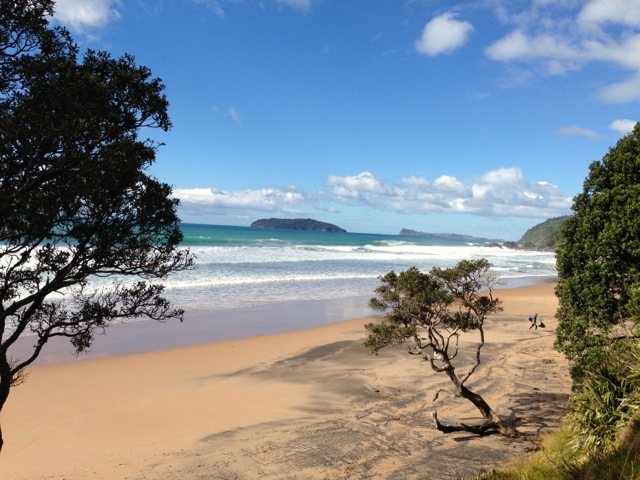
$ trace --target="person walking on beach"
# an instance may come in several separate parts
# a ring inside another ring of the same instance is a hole
[[[538,328],[539,323],[538,318],[538,314],[536,313],[533,317],[529,317],[529,321],[531,322],[531,326],[530,326],[529,330],[534,327],[536,331]]]

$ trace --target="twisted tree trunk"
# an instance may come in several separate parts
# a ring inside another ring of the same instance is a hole
[[[455,425],[445,425],[439,422],[437,415],[437,410],[432,413],[435,423],[436,429],[444,433],[458,432],[462,431],[480,435],[495,433],[512,438],[520,437],[520,433],[513,427],[505,422],[499,415],[495,413],[484,399],[478,394],[461,385],[457,390],[460,396],[470,401],[480,412],[485,421],[480,425],[470,425],[462,423]]]
[[[445,425],[439,422],[436,411],[432,413],[435,423],[436,429],[444,433],[449,433],[461,431],[482,435],[493,433],[498,433],[504,436],[514,438],[519,437],[520,433],[512,426],[508,424],[496,413],[492,409],[482,396],[472,391],[465,386],[463,381],[456,375],[455,369],[447,358],[447,367],[443,369],[454,385],[456,390],[456,395],[466,399],[472,403],[480,412],[485,421],[480,425],[470,425],[462,423],[455,425]]]

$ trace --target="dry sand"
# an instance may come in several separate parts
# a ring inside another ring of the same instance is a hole
[[[303,331],[134,355],[120,356],[81,362],[33,367],[26,383],[14,389],[1,416],[6,443],[0,458],[0,480],[173,479],[454,479],[496,466],[531,449],[536,438],[509,440],[493,435],[481,438],[462,433],[444,435],[434,429],[430,412],[437,407],[441,421],[480,421],[477,411],[464,400],[443,396],[434,404],[430,397],[439,386],[447,386],[447,380],[402,351],[389,349],[374,357],[362,347],[366,318]],[[516,421],[520,431],[532,436],[556,427],[563,414],[570,389],[568,370],[563,358],[553,350],[556,303],[553,283],[498,291],[506,310],[488,320],[482,365],[467,386],[483,395],[497,412]],[[547,328],[529,331],[528,316],[537,311]]]

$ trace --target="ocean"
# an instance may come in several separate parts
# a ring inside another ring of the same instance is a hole
[[[366,317],[376,313],[367,307],[381,276],[392,270],[397,272],[414,266],[426,271],[434,267],[449,267],[464,259],[487,258],[508,287],[539,283],[556,276],[555,255],[547,252],[519,251],[487,246],[487,241],[450,238],[434,238],[352,233],[330,233],[206,225],[183,224],[184,241],[180,248],[187,248],[197,256],[195,269],[173,274],[165,280],[165,295],[175,306],[185,310],[184,323],[171,321],[158,325],[153,321],[142,318],[111,326],[107,335],[97,335],[87,359],[119,354],[136,353],[313,328],[346,320]],[[38,360],[41,364],[67,362],[73,360],[67,340],[53,339]],[[31,351],[34,343],[25,335],[18,347],[19,356]],[[112,278],[91,280],[96,287]]]
[[[199,310],[230,310],[286,302],[371,297],[379,283],[378,277],[392,270],[398,272],[414,266],[425,271],[435,267],[451,267],[462,259],[488,258],[494,271],[511,286],[523,283],[535,283],[537,279],[556,276],[555,254],[547,252],[516,250],[487,246],[488,241],[457,238],[443,238],[355,233],[334,233],[191,224],[182,224],[184,239],[182,246],[196,255],[196,268],[174,274],[166,281],[166,295],[182,308],[195,307]]]

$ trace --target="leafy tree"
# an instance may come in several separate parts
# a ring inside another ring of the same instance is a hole
[[[456,267],[447,269],[434,268],[426,274],[414,267],[400,273],[390,272],[380,278],[382,285],[376,289],[377,296],[371,299],[369,304],[373,309],[386,312],[381,322],[366,324],[368,335],[364,345],[375,353],[388,345],[405,345],[409,353],[427,362],[433,371],[446,374],[453,385],[453,396],[466,398],[479,410],[485,420],[482,425],[444,425],[439,422],[436,410],[433,414],[437,429],[444,432],[464,431],[480,434],[496,431],[505,436],[517,436],[518,432],[499,417],[482,397],[468,388],[466,383],[481,363],[481,351],[485,342],[484,322],[488,315],[501,310],[500,301],[491,294],[497,278],[489,271],[490,265],[486,259],[461,261]],[[470,344],[470,360],[462,360],[463,354],[460,350],[459,338],[462,334],[476,332],[478,339],[474,346]],[[462,374],[458,373],[457,368],[467,365],[468,370]],[[437,391],[435,400],[442,391]]]
[[[115,320],[143,316],[160,321],[184,315],[162,296],[163,286],[154,282],[193,265],[193,255],[177,246],[182,238],[176,211],[178,200],[171,198],[171,188],[145,173],[155,158],[157,143],[138,137],[142,126],[169,130],[168,104],[161,81],[145,67],[137,66],[132,56],[113,58],[106,52],[87,51],[82,57],[65,29],[49,27],[47,20],[53,11],[53,0],[17,0],[0,2],[0,412],[12,387],[21,381],[23,370],[37,358],[45,344],[53,337],[68,337],[78,354],[91,346],[95,331],[101,331]],[[33,335],[34,349],[23,358],[17,358],[11,349],[23,335]],[[98,284],[89,280],[102,278]]]
[[[563,228],[564,242],[557,251],[557,265],[559,280],[556,292],[559,300],[556,348],[565,354],[571,363],[574,379],[578,380],[590,369],[602,363],[619,349],[628,350],[630,340],[637,339],[640,322],[640,123],[636,125],[632,132],[619,140],[601,160],[592,163],[581,194],[575,197],[573,207],[575,214],[568,218]]]

